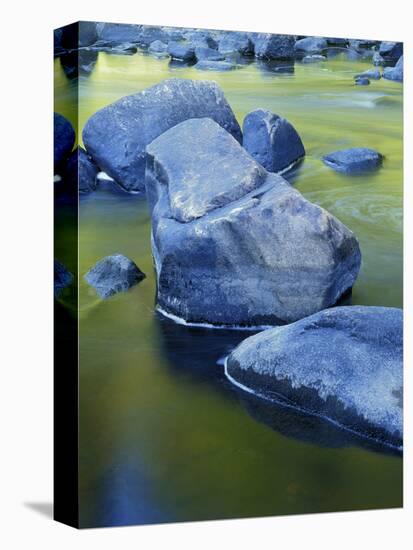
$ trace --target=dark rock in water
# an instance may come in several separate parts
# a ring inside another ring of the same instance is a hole
[[[285,119],[266,110],[259,109],[249,113],[245,118],[243,125],[243,146],[255,160],[261,164],[268,172],[278,172],[285,169],[305,155],[305,150],[301,139],[294,127]]]
[[[64,117],[58,113],[54,113],[54,166],[57,166],[68,157],[72,150],[76,139],[75,132],[70,122]]]
[[[157,303],[162,312],[191,323],[205,323],[215,325],[241,325],[258,326],[292,321],[334,304],[352,287],[360,266],[360,250],[354,234],[325,210],[309,202],[279,175],[269,173],[248,154],[233,137],[212,120],[207,118],[187,120],[166,131],[147,147],[146,192],[152,219],[152,249],[157,276]]]
[[[142,32],[142,27],[138,25],[128,24],[102,23],[98,23],[97,26],[98,41],[103,45],[112,45],[110,46],[120,45],[126,43],[139,43]],[[156,39],[154,37],[152,41]]]
[[[254,45],[250,38],[249,34],[244,32],[224,32],[219,42],[218,47],[219,52],[225,55],[237,53],[241,55],[254,55]]]
[[[114,55],[132,55],[136,53],[137,53],[138,49],[137,44],[127,42],[122,44],[117,44],[112,46],[101,48],[101,50]]]
[[[329,46],[342,47],[346,47],[348,44],[348,39],[344,38],[326,37],[325,39],[328,45]]]
[[[202,47],[196,47],[195,50],[195,56],[198,61],[221,61],[225,59],[225,56],[217,50],[207,47],[200,46]]]
[[[63,32],[63,28],[59,28],[54,30],[54,57],[57,57],[62,54],[65,50],[62,44]]]
[[[320,37],[307,37],[302,39],[295,42],[295,50],[297,53],[314,54],[320,53],[328,47],[327,39]]]
[[[363,76],[356,76],[354,80],[355,80],[355,84],[361,86],[365,86],[370,84],[370,80],[367,77]]]
[[[403,82],[403,56],[401,56],[395,66],[396,67],[388,67],[384,68],[383,74],[383,78],[399,82]]]
[[[176,41],[183,40],[184,40],[184,29],[180,28],[172,27],[161,27],[162,31],[166,36],[166,40],[165,38],[164,42],[167,43],[172,40]]]
[[[351,148],[349,149],[337,151],[324,156],[323,160],[326,165],[341,173],[352,175],[353,174],[359,174],[376,170],[381,166],[383,158],[381,154],[374,150],[366,148]]]
[[[168,52],[171,57],[175,59],[186,61],[190,61],[195,59],[195,50],[194,46],[190,43],[183,43],[171,41],[168,45]]]
[[[56,260],[54,260],[54,295],[56,299],[61,295],[62,291],[72,283],[74,278],[73,274],[69,272],[63,264]]]
[[[403,43],[395,42],[382,42],[379,49],[379,53],[384,59],[396,62],[403,54]]]
[[[378,41],[371,40],[355,39],[351,39],[347,42],[349,42],[349,48],[361,53],[363,52],[363,50],[371,49],[377,45]]]
[[[327,57],[322,55],[318,55],[314,54],[315,55],[307,55],[302,58],[302,62],[306,64],[313,63],[317,63],[322,62],[327,60]]]
[[[143,191],[145,183],[145,148],[154,139],[171,127],[189,118],[210,117],[227,130],[241,143],[242,137],[241,130],[235,117],[220,88],[213,81],[198,81],[186,79],[168,79],[139,93],[122,98],[97,112],[87,121],[83,131],[83,141],[88,152],[101,169],[129,191]]]
[[[294,37],[290,35],[278,35],[266,33],[259,33],[251,36],[253,36],[255,56],[259,58],[272,59],[289,59],[294,57],[295,51],[294,47],[295,41]]]
[[[154,41],[149,45],[148,52],[156,56],[164,56],[169,55],[167,51],[168,49],[168,45],[160,40],[155,40],[157,41]]]
[[[220,61],[202,60],[195,63],[195,68],[199,70],[225,71],[233,70],[237,68],[236,63],[229,61]]]
[[[226,364],[226,371],[231,381],[258,395],[312,414],[320,415],[355,432],[398,447],[402,445],[403,421],[402,397],[403,393],[403,319],[402,310],[394,308],[353,306],[328,309],[289,325],[264,331],[245,340],[229,355]]]
[[[141,272],[134,262],[125,256],[120,254],[115,254],[104,258],[96,263],[94,267],[89,270],[84,277],[89,284],[94,287],[101,298],[107,298],[118,292],[122,292],[127,290],[145,278],[145,274]]]
[[[89,193],[97,189],[97,176],[99,169],[97,166],[82,147],[78,147],[70,156],[67,163],[66,171],[63,177],[74,192],[85,193]]]
[[[367,70],[354,76],[355,79],[360,78],[365,78],[374,80],[378,80],[382,77],[381,76],[380,70],[376,69],[369,69]]]

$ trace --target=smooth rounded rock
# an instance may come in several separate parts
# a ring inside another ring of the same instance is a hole
[[[257,34],[251,34],[251,38],[254,43],[255,56],[258,58],[271,59],[289,59],[294,57],[295,51],[294,47],[295,39],[292,35],[279,35],[267,33],[259,33]]]
[[[295,51],[299,53],[312,54],[316,54],[320,53],[328,47],[327,39],[320,37],[306,37],[295,42]]]
[[[381,154],[374,150],[367,148],[351,148],[348,149],[336,151],[324,156],[323,159],[324,163],[328,166],[339,172],[346,174],[360,174],[377,170],[381,166],[383,158]]]

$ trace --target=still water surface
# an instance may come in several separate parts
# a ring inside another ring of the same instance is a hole
[[[216,362],[247,334],[230,331],[214,331],[178,326],[154,313],[155,282],[150,251],[150,222],[144,199],[116,192],[107,184],[91,195],[81,198],[79,235],[80,265],[80,522],[83,527],[377,508],[401,506],[402,499],[402,458],[368,444],[319,421],[280,409],[269,408],[258,400],[241,394],[225,380],[222,366]],[[352,75],[369,67],[366,61],[348,61],[342,54],[318,65],[296,64],[294,73],[275,72],[273,67],[253,62],[229,73],[205,72],[190,68],[170,67],[167,60],[157,60],[145,55],[119,56],[100,53],[93,74],[79,79],[79,130],[95,111],[121,97],[171,77],[216,80],[222,88],[240,123],[251,109],[266,108],[289,119],[301,134],[307,153],[305,160],[288,178],[306,197],[331,211],[358,235],[364,263],[353,293],[353,304],[402,306],[402,86],[382,79],[366,87],[353,86]],[[130,291],[102,302],[81,277],[101,257],[118,252],[131,257],[148,277]],[[335,149],[362,145],[379,150],[386,157],[382,169],[373,175],[349,178],[333,172],[320,161],[322,155]],[[76,81],[68,81],[56,59],[56,109],[75,123],[76,114],[69,109],[67,100],[75,91]],[[75,260],[62,247],[60,260],[71,266]]]

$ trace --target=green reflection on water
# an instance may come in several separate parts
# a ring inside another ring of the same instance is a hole
[[[103,301],[80,279],[80,503],[81,523],[86,526],[117,523],[207,519],[401,506],[402,495],[402,462],[399,457],[371,452],[357,447],[330,449],[284,436],[253,419],[224,382],[212,384],[186,367],[178,370],[167,356],[160,326],[153,313],[155,285],[150,250],[150,224],[145,202],[137,198],[96,192],[80,202],[80,275],[84,274],[99,258],[118,251],[132,257],[148,277],[129,292]],[[168,60],[156,60],[144,55],[122,56],[100,54],[92,76],[79,79],[79,129],[96,110],[127,94],[133,93],[171,76],[218,81],[241,124],[248,111],[262,106],[291,120],[302,137],[308,155],[291,181],[306,197],[330,210],[355,232],[360,241],[363,258],[362,269],[353,294],[353,303],[402,307],[402,86],[382,79],[366,88],[353,86],[352,75],[369,67],[367,62],[349,61],[340,56],[318,65],[295,65],[295,74],[273,74],[255,62],[229,73],[202,72],[192,68],[169,69]],[[367,145],[386,155],[382,169],[371,176],[348,178],[334,172],[320,162],[322,155],[338,148]],[[76,83],[67,81],[56,60],[56,84],[65,94],[73,93]],[[74,121],[57,94],[55,109]],[[220,367],[211,363],[211,371]]]

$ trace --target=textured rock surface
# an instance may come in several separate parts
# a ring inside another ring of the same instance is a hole
[[[205,60],[201,60],[196,63],[195,68],[199,70],[225,71],[235,70],[237,67],[236,63],[229,61],[221,61]]]
[[[87,122],[83,131],[83,140],[88,152],[99,166],[103,170],[128,191],[142,191],[144,187],[145,161],[145,148],[151,141],[176,124],[190,118],[210,117],[232,134],[238,141],[242,140],[240,127],[220,88],[213,81],[195,81],[187,79],[170,79],[162,82],[137,94],[125,97],[95,113]]]
[[[148,52],[156,56],[165,56],[169,55],[167,51],[168,47],[169,46],[165,43],[159,40],[155,40],[149,45]]]
[[[54,260],[54,295],[57,299],[59,297],[63,290],[65,288],[71,284],[74,278],[72,273],[70,273],[67,269],[60,261]]]
[[[103,23],[97,23],[97,29],[98,39],[101,44],[114,45],[119,45],[125,43],[137,43],[139,42],[142,30],[141,26],[137,25],[127,24]],[[153,38],[154,41],[157,38]]]
[[[293,58],[295,51],[294,47],[295,41],[294,37],[290,35],[278,35],[266,33],[258,33],[260,34],[250,35],[254,43],[255,56],[259,58],[272,59],[286,59]]]
[[[73,151],[68,160],[65,175],[64,173],[64,178],[70,186],[76,192],[78,188],[79,193],[88,193],[95,190],[97,187],[97,176],[99,169],[93,161],[87,154],[83,148],[79,147]]]
[[[307,37],[296,41],[295,46],[295,51],[299,53],[312,54],[320,53],[329,46],[326,39],[321,37]]]
[[[70,122],[64,117],[58,113],[54,113],[54,163],[55,167],[68,157],[75,143],[75,132]]]
[[[226,367],[227,373],[235,382],[260,395],[325,417],[361,434],[398,446],[402,445],[403,417],[402,401],[403,387],[403,329],[402,310],[394,308],[353,306],[332,308],[315,314],[290,325],[264,331],[245,340],[228,356]]]
[[[358,76],[356,77],[355,78],[355,84],[361,86],[365,86],[370,84],[370,80],[367,77],[363,76]]]
[[[280,176],[270,174],[243,149],[235,139],[210,119],[192,119],[177,125],[160,136],[148,146],[146,182],[147,197],[152,216],[152,248],[157,275],[157,303],[163,311],[190,322],[230,325],[251,325],[274,324],[280,321],[292,321],[334,304],[354,284],[360,265],[360,252],[356,238],[345,226],[324,210],[306,200]]]
[[[388,67],[384,68],[383,74],[383,78],[399,82],[403,82],[403,56],[401,56],[394,67]]]
[[[254,52],[254,46],[252,42],[248,33],[242,32],[225,32],[221,38],[219,42],[218,49],[221,53],[225,54],[229,54],[238,53],[242,55],[252,55]]]
[[[403,44],[398,42],[381,42],[379,50],[379,54],[387,61],[397,61],[403,53]]]
[[[195,48],[195,55],[197,60],[200,61],[208,60],[213,61],[221,61],[225,59],[225,56],[217,50],[215,49],[203,46],[200,46]]]
[[[305,155],[304,147],[300,137],[292,125],[285,119],[266,110],[258,109],[246,115],[243,125],[243,146],[255,160],[271,172],[277,172],[286,168]]]
[[[374,150],[366,148],[352,148],[333,152],[323,157],[324,163],[335,170],[342,173],[349,174],[358,174],[373,171],[379,168],[382,163],[382,155]]]
[[[94,267],[89,270],[84,277],[87,282],[95,288],[100,297],[107,298],[116,293],[127,290],[145,278],[145,274],[141,272],[134,262],[125,256],[120,254],[115,254],[104,258],[96,263]]]
[[[195,47],[190,43],[183,43],[172,41],[168,44],[168,52],[171,58],[181,60],[186,62],[191,61],[195,59]]]

